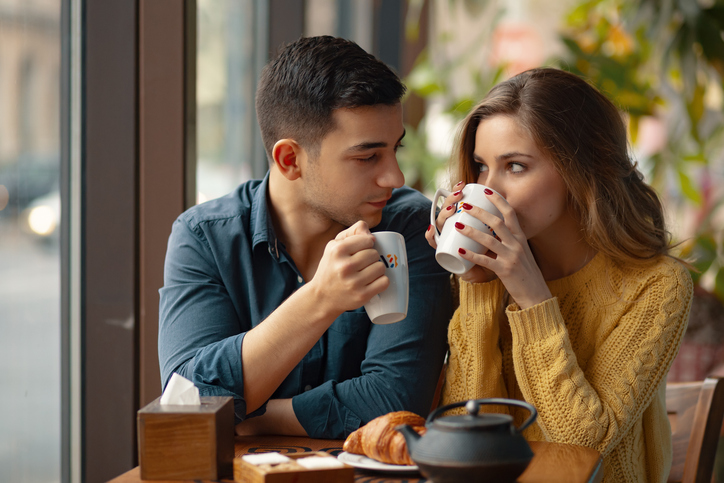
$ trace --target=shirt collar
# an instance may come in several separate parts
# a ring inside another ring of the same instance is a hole
[[[270,175],[268,171],[261,183],[258,186],[252,198],[252,202],[250,218],[250,230],[252,234],[252,248],[254,249],[258,244],[266,242],[269,246],[269,250],[278,260],[280,251],[279,242],[275,234],[269,210],[268,199],[269,180]]]

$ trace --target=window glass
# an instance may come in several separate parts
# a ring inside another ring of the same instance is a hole
[[[250,0],[197,0],[197,129],[197,203],[224,195],[249,178],[259,169],[254,167],[255,160],[254,147],[256,133],[254,107],[254,95],[257,78],[254,37],[257,26],[254,16],[261,2]]]
[[[0,470],[0,481],[33,482],[60,482],[60,260],[59,237],[60,209],[59,180],[59,144],[60,0],[0,0],[0,162],[0,368]]]

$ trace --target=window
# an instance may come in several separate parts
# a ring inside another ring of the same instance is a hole
[[[260,67],[266,62],[265,49],[258,46],[256,40],[263,38],[265,30],[255,19],[265,11],[265,2],[250,0],[197,0],[197,147],[198,151],[197,170],[197,203],[225,195],[241,183],[253,177],[262,177],[266,171],[266,163],[256,124],[254,97]]]
[[[0,384],[3,388],[0,409],[0,481],[51,482],[61,480],[60,299],[60,180],[59,84],[58,71],[60,60],[60,0],[25,2],[0,0],[0,64],[2,71],[0,82],[0,127],[3,133],[0,148],[0,315],[0,364],[3,368]]]

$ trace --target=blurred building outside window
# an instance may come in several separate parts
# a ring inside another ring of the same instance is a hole
[[[60,351],[60,250],[58,240],[60,216],[59,174],[60,124],[60,0],[0,0],[0,162],[0,364],[3,368],[0,383],[3,389],[0,403],[0,481],[37,482],[60,481],[61,428]]]

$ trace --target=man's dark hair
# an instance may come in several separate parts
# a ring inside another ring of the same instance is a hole
[[[284,47],[277,59],[266,65],[262,72],[256,95],[256,110],[262,137],[269,161],[273,163],[272,148],[279,139],[292,138],[316,158],[321,141],[334,127],[333,111],[340,108],[351,108],[381,104],[392,105],[399,103],[406,90],[398,76],[385,64],[366,52],[354,42],[329,36],[321,36],[300,39]]]

